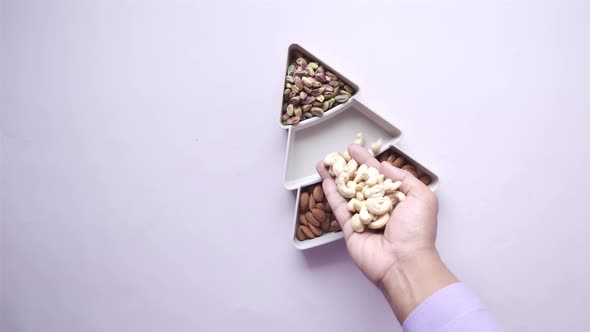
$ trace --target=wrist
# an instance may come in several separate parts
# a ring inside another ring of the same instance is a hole
[[[415,251],[410,254],[400,256],[397,263],[388,271],[378,286],[380,288],[395,314],[401,325],[413,310],[431,295],[437,291],[453,283],[458,282],[457,278],[449,271],[434,248]]]

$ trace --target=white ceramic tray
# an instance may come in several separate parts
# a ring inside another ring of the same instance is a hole
[[[439,178],[426,166],[410,156],[395,145],[401,138],[401,131],[396,127],[359,101],[359,87],[328,65],[297,44],[293,44],[289,47],[287,66],[295,52],[300,52],[306,57],[323,65],[326,69],[335,73],[347,84],[353,87],[355,94],[345,103],[337,106],[325,112],[324,116],[305,120],[296,125],[284,125],[279,121],[281,127],[288,130],[288,140],[286,154],[284,178],[284,185],[288,190],[297,190],[293,221],[293,234],[292,238],[295,248],[302,250],[307,249],[334,241],[343,237],[342,232],[326,233],[316,238],[299,241],[295,236],[295,232],[298,225],[299,198],[303,188],[320,182],[320,178],[315,169],[316,164],[324,158],[326,154],[337,151],[344,152],[348,146],[354,141],[357,133],[362,132],[368,146],[379,138],[383,139],[384,143],[379,154],[389,149],[402,156],[416,167],[419,172],[429,175],[432,180],[428,187],[434,191],[439,186]]]

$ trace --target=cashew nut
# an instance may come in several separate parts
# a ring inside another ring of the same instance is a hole
[[[358,165],[357,161],[353,159],[350,159],[347,163],[346,168],[345,166],[345,171],[349,173],[353,173],[357,171]]]
[[[353,198],[348,202],[347,206],[349,211],[352,212],[360,212],[360,210],[364,204],[363,202],[355,198]]]
[[[365,186],[362,191],[363,194],[365,198],[380,197],[384,196],[385,194],[385,190],[383,186],[378,184],[372,187],[366,186]]]
[[[365,199],[364,194],[363,196],[362,191],[361,193],[360,191],[356,193],[356,199],[360,201],[364,201]]]
[[[367,173],[368,168],[365,164],[361,164],[358,168],[356,172],[356,175],[353,181],[357,183],[359,183],[367,180],[369,176],[368,171]]]
[[[389,212],[392,208],[393,207],[392,202],[390,198],[385,196],[386,197],[376,197],[368,198],[366,201],[366,206],[369,212],[379,216]]]
[[[376,168],[371,167],[367,169],[368,177],[366,180],[368,186],[373,186],[376,184],[377,184],[380,173],[379,172]]]
[[[406,195],[400,191],[396,191],[391,194],[396,200],[396,202],[402,202],[406,197]]]
[[[341,183],[345,185],[350,181],[350,177],[349,173],[343,172],[336,177],[336,184]]]
[[[346,162],[347,160],[347,162],[351,160],[352,158],[348,151],[345,151],[342,155],[345,160]]]
[[[392,193],[398,190],[400,187],[402,183],[399,181],[394,182],[390,179],[386,179],[383,183],[383,185],[385,189],[385,193],[388,194]]]
[[[390,215],[387,213],[380,216],[374,221],[369,224],[368,223],[368,228],[373,229],[381,229],[385,227],[389,219]]]
[[[364,225],[361,221],[359,215],[360,214],[354,214],[350,220],[352,229],[356,232],[362,232],[365,230],[365,226]]]
[[[377,155],[379,152],[382,146],[383,142],[382,138],[379,138],[377,141],[372,143],[371,145],[371,149],[373,153],[373,155]]]
[[[384,174],[379,174],[378,179],[378,184],[383,184],[384,180]]]
[[[364,203],[359,212],[359,217],[362,224],[368,224],[372,221],[373,217],[369,212],[367,207]]]
[[[356,193],[355,187],[350,184],[356,184],[350,180],[349,182],[345,184],[340,180],[344,178],[339,177],[337,180],[337,184],[338,192],[344,197],[349,199],[355,197]]]
[[[357,132],[356,139],[354,141],[355,144],[360,144],[358,145],[364,146],[365,143],[363,134],[364,133],[360,132],[358,134]]]
[[[332,166],[332,169],[335,175],[338,176],[343,172],[346,166],[346,162],[342,156],[338,156],[335,160]]]
[[[326,156],[323,162],[324,165],[330,167],[334,164],[335,160],[341,157],[339,153],[335,152],[332,152]]]

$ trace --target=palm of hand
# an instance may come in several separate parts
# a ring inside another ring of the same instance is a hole
[[[335,183],[322,165],[318,164],[318,171],[324,180],[323,186],[327,197],[343,230],[350,255],[359,268],[371,282],[379,285],[390,269],[406,256],[420,250],[433,248],[436,235],[437,200],[433,193],[423,184],[408,172],[394,167],[388,164],[381,164],[359,145],[352,145],[349,149],[351,156],[359,162],[378,169],[388,178],[402,181],[401,190],[408,196],[405,200],[397,205],[393,211],[383,233],[366,232],[357,233],[353,231],[350,225],[351,214],[347,209],[345,199],[338,194]]]

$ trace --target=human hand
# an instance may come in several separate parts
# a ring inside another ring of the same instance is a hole
[[[352,215],[347,208],[347,200],[338,193],[335,181],[321,162],[317,166],[317,170],[323,180],[324,192],[343,231],[348,250],[353,260],[366,277],[384,292],[401,323],[415,307],[435,291],[457,280],[442,263],[435,248],[438,202],[433,192],[410,173],[395,167],[386,162],[380,163],[361,146],[353,143],[348,149],[349,153],[357,162],[377,169],[387,178],[402,182],[400,190],[406,195],[406,199],[397,205],[393,211],[383,233],[366,231],[362,233],[353,232],[350,222]]]

